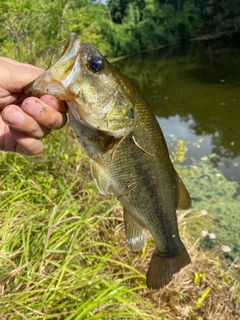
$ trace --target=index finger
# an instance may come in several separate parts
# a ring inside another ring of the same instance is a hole
[[[65,101],[61,100],[58,99],[53,96],[49,95],[45,95],[41,97],[40,96],[40,100],[47,104],[48,105],[52,107],[58,111],[62,113],[64,113],[68,112],[68,109]]]

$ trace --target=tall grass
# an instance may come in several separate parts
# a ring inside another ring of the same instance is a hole
[[[136,295],[134,286],[126,287],[128,283],[144,281],[144,276],[120,258],[126,249],[119,245],[113,230],[120,223],[111,213],[117,209],[117,203],[109,199],[102,200],[98,195],[87,174],[83,176],[82,167],[71,168],[70,162],[84,159],[76,145],[71,150],[67,147],[68,141],[61,145],[54,141],[55,152],[50,156],[48,149],[42,157],[28,158],[18,155],[2,153],[0,215],[1,222],[0,237],[0,287],[1,291],[0,306],[0,313],[4,319],[101,319],[111,317],[133,318],[136,314],[142,319],[148,319],[151,306],[147,307],[144,313],[140,312],[138,306],[139,302]]]
[[[17,154],[1,153],[0,173],[1,177],[0,206],[0,319],[146,319],[202,319],[236,319],[239,315],[239,284],[229,270],[224,270],[215,258],[210,259],[200,250],[197,241],[193,246],[183,232],[183,236],[189,248],[193,263],[178,274],[167,288],[157,291],[151,291],[145,288],[145,275],[153,246],[141,257],[136,254],[132,254],[126,249],[121,210],[118,203],[110,194],[104,198],[99,195],[89,175],[88,159],[74,138],[70,129],[67,127],[59,132],[55,132],[45,140],[46,151],[39,157],[25,157]],[[186,216],[181,216],[180,221],[181,232],[184,228]],[[225,306],[218,298],[225,298]]]

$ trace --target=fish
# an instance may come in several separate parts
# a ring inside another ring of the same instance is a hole
[[[57,62],[31,83],[23,88],[26,95],[40,96],[46,94],[50,94],[67,103],[69,111],[69,120],[80,143],[90,158],[90,167],[93,179],[97,186],[100,193],[105,196],[110,189],[123,207],[123,214],[127,247],[133,252],[138,252],[144,249],[146,245],[146,229],[150,232],[155,242],[155,246],[146,276],[146,285],[148,289],[157,290],[169,284],[172,279],[173,275],[190,263],[191,259],[179,235],[178,224],[176,210],[184,210],[190,207],[191,201],[188,191],[175,169],[170,158],[166,142],[159,124],[142,94],[132,83],[92,46],[83,42],[76,34],[70,33],[68,43],[64,52]]]

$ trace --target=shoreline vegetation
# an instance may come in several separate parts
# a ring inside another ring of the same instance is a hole
[[[126,55],[115,57],[107,57],[107,58],[111,63],[114,62],[124,59],[128,57],[143,53],[150,52],[157,50],[158,50],[171,46],[175,45],[180,43],[182,41],[178,41],[174,42],[158,46],[153,48],[147,49],[142,50],[138,52],[133,52]],[[202,35],[192,38],[186,40],[190,42],[195,41],[207,41],[217,39],[224,37],[231,37],[233,33],[231,31],[230,33],[226,31],[227,32],[220,32],[222,33],[217,32],[204,35]]]
[[[237,186],[220,175],[205,162],[195,163],[190,166],[176,165],[191,195],[199,195],[191,210],[179,213],[179,224],[181,236],[191,256],[192,263],[175,275],[171,283],[164,289],[155,292],[145,288],[145,275],[153,247],[150,237],[147,252],[140,255],[132,253],[126,248],[121,206],[109,193],[106,197],[100,196],[91,178],[88,158],[79,145],[69,125],[58,132],[54,132],[45,139],[45,149],[42,155],[34,157],[25,157],[17,154],[1,152],[0,173],[1,177],[0,200],[0,320],[37,319],[78,319],[134,319],[203,320],[207,319],[236,320],[240,318],[240,262],[234,256],[228,261],[229,253],[222,250],[221,240],[211,239],[212,230],[205,229],[204,222],[214,224],[213,211],[220,212],[238,210],[240,199],[233,196]],[[94,45],[105,55],[119,58],[133,52],[150,51],[155,47],[170,45],[179,41],[199,41],[221,35],[229,35],[240,31],[240,13],[238,0],[192,1],[123,1],[127,6],[121,7],[119,1],[108,1],[106,5],[99,1],[58,0],[47,3],[41,0],[16,1],[10,0],[0,4],[0,55],[46,67],[54,47],[72,31],[78,34],[85,41]],[[229,205],[220,201],[223,194],[231,200]],[[206,175],[210,177],[199,186],[199,177]],[[219,182],[223,191],[215,198],[215,193]],[[57,58],[61,51],[58,47],[53,53]],[[235,234],[235,240],[239,239],[239,234]],[[201,231],[207,231],[204,238]]]
[[[204,240],[195,229],[196,222],[206,220],[206,212],[202,212],[205,207],[206,197],[201,200],[199,206],[185,212],[179,212],[178,217],[181,236],[191,256],[192,263],[175,275],[171,283],[163,289],[158,291],[148,290],[145,285],[145,275],[154,245],[149,236],[147,250],[140,255],[131,253],[126,247],[122,214],[122,209],[110,193],[105,197],[100,196],[91,178],[88,158],[78,143],[68,124],[61,132],[54,132],[45,141],[45,150],[41,156],[27,157],[11,153],[1,153],[0,237],[0,319],[155,319],[222,319],[227,320],[238,319],[240,315],[240,287],[239,264],[235,261],[228,263],[219,252],[219,245],[210,250],[203,249],[202,244]],[[188,187],[188,175],[193,185],[198,181],[203,169],[196,163],[190,168],[180,165],[175,165]],[[174,160],[182,158],[181,150],[176,150]],[[231,182],[223,181],[227,191]],[[211,171],[209,165],[205,164],[207,175]]]
[[[91,44],[98,49],[106,57],[116,57],[125,56],[129,54],[152,50],[167,45],[179,42],[209,39],[225,35],[229,36],[240,33],[240,12],[238,0],[230,0],[226,1],[218,0],[133,0],[120,1],[116,0],[103,1],[79,0],[56,0],[47,4],[42,0],[30,1],[17,1],[10,0],[0,4],[0,55],[15,59],[19,61],[41,65],[45,65],[57,44],[68,37],[69,32],[73,32],[80,36],[84,42]],[[60,52],[56,50],[56,57]]]

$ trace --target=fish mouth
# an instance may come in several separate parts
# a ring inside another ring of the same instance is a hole
[[[69,96],[66,91],[66,88],[73,82],[75,77],[80,71],[80,52],[82,41],[78,38],[76,34],[70,33],[67,45],[63,53],[56,63],[36,79],[27,85],[23,89],[24,93],[29,96],[30,95],[40,96],[46,94],[50,94],[57,97],[61,100],[71,100]]]
[[[63,53],[56,63],[54,64],[35,80],[23,88],[25,94],[39,97],[46,94],[49,94],[61,100],[67,101],[69,112],[72,116],[79,124],[92,129],[104,132],[109,135],[121,135],[126,132],[126,128],[119,128],[119,126],[115,129],[108,124],[113,122],[122,123],[122,114],[117,115],[113,112],[118,99],[118,94],[120,87],[119,83],[113,88],[108,88],[108,94],[98,96],[97,91],[93,94],[95,101],[89,99],[89,92],[85,93],[86,87],[81,87],[81,82],[85,74],[87,56],[93,52],[99,54],[96,49],[86,44],[80,40],[76,34],[70,33],[67,45]],[[111,118],[111,122],[109,119],[109,114]],[[76,83],[78,85],[74,87]]]
[[[80,51],[82,43],[82,42],[74,33],[70,33],[70,34],[67,46],[61,57],[58,60],[51,68],[51,71],[53,78],[60,82],[62,82],[65,87],[69,87],[67,86],[73,81],[74,75],[80,71]]]

